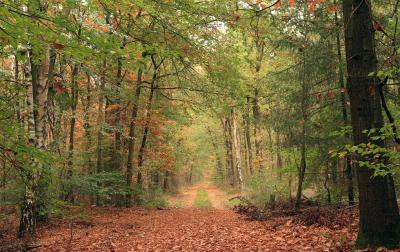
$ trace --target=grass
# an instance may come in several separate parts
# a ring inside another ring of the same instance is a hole
[[[206,209],[211,209],[214,207],[209,199],[207,191],[203,189],[199,189],[197,192],[196,199],[195,197],[194,204],[195,208]]]

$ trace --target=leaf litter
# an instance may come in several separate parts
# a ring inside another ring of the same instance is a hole
[[[358,216],[358,211],[357,207],[347,209],[329,206],[329,210],[318,209],[311,211],[304,211],[297,215],[288,216],[284,215],[272,215],[261,221],[250,221],[243,215],[236,213],[231,209],[196,209],[192,207],[178,208],[172,208],[164,210],[151,210],[136,208],[131,209],[111,207],[85,207],[85,218],[72,220],[67,217],[54,217],[42,222],[38,223],[37,234],[32,251],[351,251],[357,234]],[[317,219],[319,215],[324,215],[320,222],[308,222],[310,218]],[[214,191],[209,196],[217,195]]]

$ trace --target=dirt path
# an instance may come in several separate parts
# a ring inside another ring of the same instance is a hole
[[[138,209],[89,207],[85,209],[86,218],[73,220],[71,229],[71,220],[67,218],[53,218],[48,221],[38,223],[38,235],[36,244],[42,245],[33,251],[134,251],[339,251],[338,247],[341,245],[340,241],[353,241],[356,236],[356,225],[344,227],[340,230],[334,230],[318,227],[307,227],[293,222],[293,217],[278,217],[264,222],[248,221],[230,209],[225,208],[222,202],[226,200],[226,194],[216,187],[205,185],[200,185],[183,189],[182,208],[172,208],[168,210],[150,210]],[[208,192],[209,198],[215,209],[194,209],[193,202],[199,189],[204,189]],[[350,251],[343,248],[341,251]]]
[[[210,200],[212,204],[214,209],[224,209],[226,208],[223,203],[223,202],[227,200],[227,197],[226,192],[220,189],[216,186],[210,186],[206,184],[208,183],[201,183],[201,184],[194,186],[187,187],[183,188],[184,201],[183,207],[188,208],[194,208],[194,201],[196,197],[197,193],[198,190],[203,189],[207,191],[209,199]]]

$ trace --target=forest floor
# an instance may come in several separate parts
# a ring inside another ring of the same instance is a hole
[[[341,211],[340,217],[347,220],[340,225],[334,225],[329,228],[319,224],[308,225],[296,220],[296,216],[278,217],[274,216],[264,221],[249,221],[229,208],[228,199],[234,197],[214,186],[200,185],[181,189],[183,192],[169,199],[171,205],[180,205],[162,210],[131,209],[107,207],[89,207],[85,209],[85,218],[73,219],[66,217],[53,218],[38,224],[36,240],[32,242],[32,246],[37,245],[32,251],[350,251],[357,233],[358,217],[357,208],[341,209],[333,211]],[[213,207],[208,209],[196,209],[194,202],[199,189],[206,190]],[[12,240],[7,244],[0,245],[0,251],[6,251],[7,246],[12,246]],[[9,235],[0,233],[0,244],[2,235],[4,240]],[[331,221],[335,221],[339,215],[335,215]],[[308,218],[317,218],[312,215]]]

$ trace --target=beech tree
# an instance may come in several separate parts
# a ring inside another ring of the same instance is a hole
[[[351,121],[355,146],[371,143],[384,148],[384,141],[380,138],[374,138],[375,134],[367,135],[364,130],[381,129],[384,123],[382,113],[380,93],[375,91],[380,86],[380,80],[375,76],[369,74],[377,71],[377,60],[375,46],[374,28],[372,22],[371,1],[349,0],[343,0],[345,36],[345,42],[347,69],[347,85],[351,106]],[[357,172],[360,210],[360,219],[359,230],[355,249],[362,249],[370,245],[373,249],[383,246],[389,248],[396,248],[400,240],[400,219],[392,173],[382,176],[374,176],[375,171],[367,166],[361,166],[356,163],[355,168]],[[357,160],[361,161],[365,158],[358,155]]]

